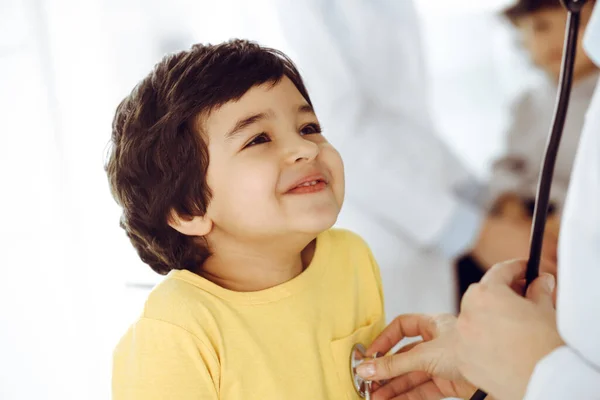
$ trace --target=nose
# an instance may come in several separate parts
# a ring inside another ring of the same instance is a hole
[[[284,151],[286,163],[295,163],[303,161],[312,161],[317,157],[320,151],[318,144],[311,141],[302,136],[295,134],[286,140]]]

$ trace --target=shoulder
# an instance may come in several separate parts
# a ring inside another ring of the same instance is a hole
[[[359,235],[349,230],[334,228],[324,233],[329,237],[330,249],[330,253],[333,260],[336,260],[345,265],[355,265],[361,269],[367,266],[372,266],[376,264],[370,248],[366,241]]]
[[[215,314],[211,309],[210,302],[206,301],[207,295],[200,289],[182,279],[177,278],[177,273],[171,273],[152,290],[148,296],[140,316],[131,326],[119,342],[115,351],[115,355],[137,353],[148,351],[153,354],[171,351],[175,347],[180,351],[192,353],[200,351],[204,357],[215,363],[217,349],[213,348],[211,339],[219,335]]]
[[[144,316],[151,318],[165,314],[170,315],[178,312],[182,305],[185,310],[187,304],[202,296],[201,290],[186,280],[181,271],[171,271],[164,280],[155,286],[149,294],[144,307]]]
[[[187,275],[192,275],[190,271],[173,271],[151,291],[144,305],[141,319],[147,323],[164,324],[179,328],[199,338],[205,337],[217,334],[218,326],[216,322],[215,299],[210,296],[201,288],[193,284],[193,279],[186,279]]]
[[[350,257],[360,257],[361,255],[367,257],[372,258],[371,250],[368,244],[361,236],[354,232],[346,229],[337,228],[333,228],[323,233],[329,237],[333,253],[344,254],[348,255]]]
[[[183,397],[191,395],[189,391],[193,390],[204,393],[215,392],[219,386],[221,368],[218,355],[208,338],[197,331],[191,332],[180,326],[166,321],[144,317],[140,317],[121,338],[114,349],[112,356],[113,398],[166,398],[165,396]]]
[[[368,249],[368,245],[362,237],[355,233],[351,231],[346,229],[336,228],[332,228],[326,232],[329,236],[333,244],[340,246],[347,246],[351,247],[356,246],[363,249]]]

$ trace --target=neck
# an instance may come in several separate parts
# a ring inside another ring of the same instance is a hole
[[[214,283],[226,289],[239,292],[251,292],[263,290],[277,286],[286,282],[301,274],[311,261],[314,254],[316,241],[305,238],[270,240],[272,241],[261,240],[260,244],[255,242],[242,242],[238,240],[225,240],[221,237],[219,241],[211,240],[209,242],[213,255],[208,258],[196,272]]]

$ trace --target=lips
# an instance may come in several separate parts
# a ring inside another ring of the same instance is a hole
[[[326,187],[328,183],[324,176],[320,174],[315,174],[303,178],[297,182],[293,184],[287,192],[292,194],[309,193],[316,192],[322,190]]]

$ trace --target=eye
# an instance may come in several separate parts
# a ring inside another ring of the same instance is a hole
[[[300,131],[301,135],[319,134],[323,131],[319,124],[315,123],[310,123],[304,126],[303,126],[301,130]]]
[[[265,133],[261,133],[253,138],[253,139],[244,146],[244,149],[250,147],[261,144],[266,143],[271,141],[270,137]]]

